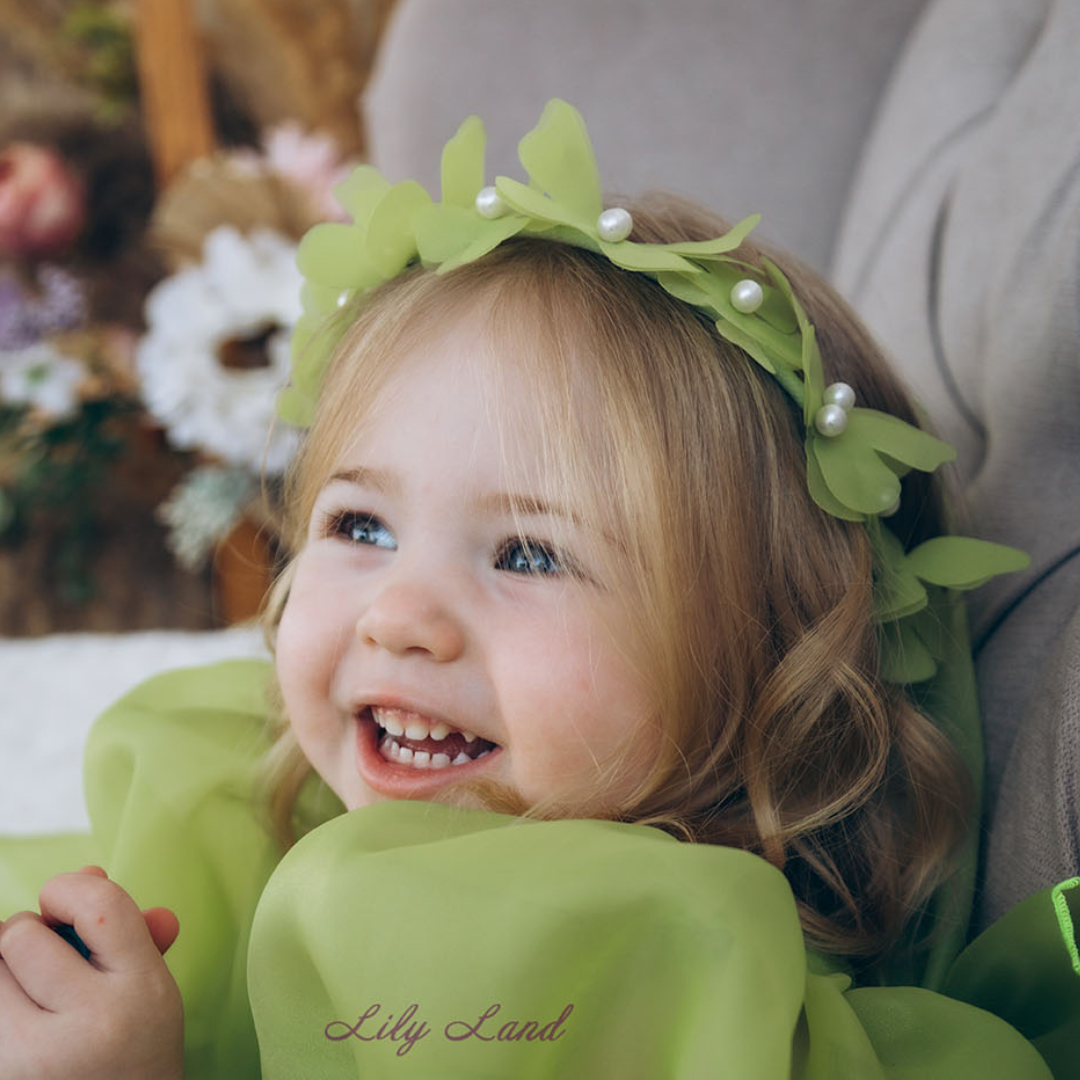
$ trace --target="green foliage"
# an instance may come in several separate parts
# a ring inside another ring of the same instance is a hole
[[[79,46],[84,56],[82,80],[98,94],[100,116],[104,122],[118,122],[129,114],[139,95],[132,33],[128,20],[116,10],[115,5],[84,0],[71,7],[64,21],[61,32],[66,38]]]
[[[115,397],[83,403],[75,415],[45,428],[29,422],[26,408],[0,405],[0,544],[14,547],[31,534],[44,518],[48,518],[62,537],[54,553],[57,594],[65,602],[82,603],[94,597],[94,588],[88,571],[97,533],[100,495],[111,465],[123,455],[127,446],[116,422],[122,417],[139,411],[138,402]]]

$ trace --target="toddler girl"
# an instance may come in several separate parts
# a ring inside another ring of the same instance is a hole
[[[931,475],[951,451],[921,430],[904,392],[851,312],[812,274],[703,212],[667,199],[604,208],[587,135],[575,111],[556,100],[520,147],[532,184],[484,186],[481,126],[468,120],[443,153],[443,202],[363,168],[338,191],[355,224],[318,226],[300,247],[306,300],[283,417],[310,427],[288,481],[285,538],[291,557],[266,606],[275,667],[241,662],[152,679],[98,721],[86,753],[93,840],[2,850],[12,898],[76,851],[108,866],[51,878],[40,894],[41,915],[18,913],[0,929],[0,1076],[459,1077],[814,1077],[957,1076],[957,1062],[1011,1080],[1052,1075],[1031,1045],[984,1005],[983,944],[963,967],[981,761],[963,614],[952,591],[1023,563],[1013,551],[943,534],[943,495]],[[49,927],[72,923],[90,953],[85,960]],[[132,896],[168,905],[141,913]]]

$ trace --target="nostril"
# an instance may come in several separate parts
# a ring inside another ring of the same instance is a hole
[[[447,607],[434,603],[427,597],[415,596],[416,590],[400,587],[384,589],[358,618],[355,631],[363,645],[401,655],[427,655],[440,663],[456,659],[464,650],[465,636],[462,622]]]

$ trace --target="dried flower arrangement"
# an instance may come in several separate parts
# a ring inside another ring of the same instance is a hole
[[[288,376],[288,338],[297,316],[296,243],[310,225],[340,212],[328,193],[352,165],[361,136],[354,105],[364,71],[331,102],[309,93],[299,120],[283,117],[243,65],[217,64],[225,44],[246,26],[270,49],[304,49],[299,78],[320,66],[312,50],[332,48],[328,40],[287,42],[290,10],[318,25],[359,26],[368,38],[336,34],[339,66],[363,53],[369,61],[390,1],[343,0],[255,5],[233,0],[210,9],[184,0],[29,5],[28,0],[0,0],[0,12],[34,44],[35,77],[67,88],[50,104],[37,104],[0,126],[0,553],[36,544],[41,529],[51,530],[50,555],[41,568],[59,605],[84,605],[95,596],[94,547],[117,509],[107,496],[126,472],[135,475],[150,458],[164,463],[150,484],[141,471],[135,484],[157,491],[168,478],[155,512],[172,555],[183,568],[205,577],[230,533],[247,537],[242,563],[273,558],[272,521],[276,484],[294,449],[295,432],[272,422],[274,394]],[[169,117],[155,122],[154,35],[169,34],[200,15],[211,61],[206,67],[196,40],[180,59],[206,84],[209,115],[198,119],[196,141],[177,151]],[[219,614],[231,617],[251,613],[218,601]],[[1,611],[0,632],[25,632]]]

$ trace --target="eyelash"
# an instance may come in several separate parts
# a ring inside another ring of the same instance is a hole
[[[583,576],[574,562],[547,542],[516,536],[504,540],[497,548],[494,568],[523,576]],[[329,538],[340,539],[347,543],[396,550],[397,546],[389,530],[377,516],[365,512],[342,511],[325,513],[319,535]],[[382,531],[392,541],[392,546],[362,539],[357,534],[370,534]],[[539,571],[523,568],[534,565],[543,559],[550,569]]]
[[[383,545],[367,542],[354,535],[365,530],[381,529],[392,541],[392,535],[383,523],[374,514],[352,511],[328,512],[324,517],[320,535],[343,540],[348,543],[363,544],[367,546],[379,546],[389,550],[396,550],[396,541],[391,545]]]
[[[540,572],[538,576],[560,576],[564,575],[579,576],[572,563],[551,546],[543,542],[523,537],[514,537],[503,542],[496,555],[496,569],[502,569],[525,576],[533,576],[533,571],[520,569],[522,564],[529,565],[538,557],[547,560],[549,565],[555,565],[553,570]],[[517,558],[510,560],[508,553],[517,549],[521,553]],[[517,563],[519,568],[511,569],[506,565],[500,565],[511,561]]]

